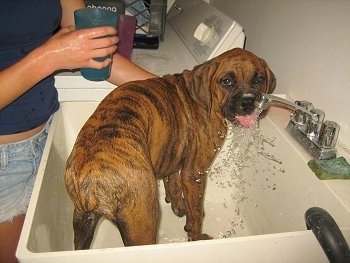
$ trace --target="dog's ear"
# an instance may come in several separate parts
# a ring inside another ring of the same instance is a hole
[[[187,71],[186,83],[191,97],[200,105],[210,114],[212,103],[213,96],[212,91],[214,83],[213,82],[213,77],[219,65],[213,61],[209,61],[197,66],[191,71]]]
[[[270,69],[267,64],[264,60],[262,60],[265,68],[266,76],[266,85],[265,90],[262,91],[265,93],[272,93],[275,88],[276,84],[276,79],[274,74]]]
[[[270,69],[265,61],[265,60],[262,59],[264,67],[265,67],[266,80],[266,84],[265,89],[261,92],[266,93],[272,93],[275,88],[276,84],[276,79],[274,74]],[[260,119],[265,118],[268,113],[269,109],[262,111],[259,116]]]

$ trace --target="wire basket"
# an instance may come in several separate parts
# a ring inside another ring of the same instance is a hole
[[[164,40],[165,23],[166,18],[167,0],[84,0],[88,7],[102,8],[111,10],[117,12],[121,14],[130,14],[136,16],[137,20],[136,33],[140,34],[153,35],[158,35],[159,40],[162,41]]]

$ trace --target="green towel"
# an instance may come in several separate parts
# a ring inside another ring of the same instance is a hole
[[[343,157],[339,157],[337,158],[326,160],[312,160],[307,163],[311,170],[315,173],[318,178],[322,180],[339,179],[350,179],[350,166],[346,159]]]

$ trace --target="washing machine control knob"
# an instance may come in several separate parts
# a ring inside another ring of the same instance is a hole
[[[213,26],[209,27],[209,26],[203,23],[200,23],[197,27],[194,33],[194,37],[198,40],[200,45],[203,46],[209,42],[214,33],[214,28]]]

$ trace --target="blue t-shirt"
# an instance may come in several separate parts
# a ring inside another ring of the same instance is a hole
[[[62,13],[60,0],[0,0],[0,71],[14,64],[25,56],[31,51],[49,39],[58,29],[60,24]],[[58,96],[57,91],[54,85],[54,77],[52,74],[40,82],[9,105],[0,110],[0,135],[18,133],[32,129],[44,123],[59,107]]]

